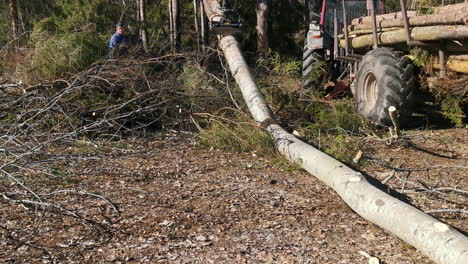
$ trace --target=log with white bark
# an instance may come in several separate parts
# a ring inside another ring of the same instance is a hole
[[[391,13],[379,15],[376,16],[376,21],[379,22],[383,20],[392,19],[402,18],[402,12],[394,12],[396,13]],[[372,23],[372,19],[371,16],[364,16],[366,17],[361,17],[353,19],[351,23],[351,25],[355,25],[363,23]],[[415,11],[407,11],[407,15],[408,17],[412,17],[417,15],[417,12]]]
[[[466,3],[462,3],[437,7],[434,8],[434,14],[438,14],[448,12],[459,10],[460,11],[468,11],[468,2],[464,2]]]
[[[362,174],[353,170],[342,163],[313,147],[303,142],[287,132],[277,124],[271,110],[256,85],[241,52],[239,44],[233,36],[219,36],[219,44],[229,65],[230,70],[239,86],[250,111],[254,119],[258,124],[262,124],[271,134],[279,151],[292,161],[300,165],[310,173],[334,189],[351,208],[364,218],[391,232],[416,248],[438,263],[443,264],[468,264],[468,238],[451,227],[415,208],[389,195],[370,184]],[[205,2],[215,3],[217,0],[206,0]]]
[[[453,26],[438,26],[416,27],[411,30],[411,36],[412,40],[424,41],[447,40],[462,40],[468,38],[468,26],[455,25]],[[385,45],[401,43],[406,43],[406,33],[404,29],[400,29],[402,30],[398,30],[387,32],[382,32],[377,34],[378,36],[379,45]],[[366,48],[371,47],[373,43],[373,39],[372,35],[365,35],[354,38],[350,41],[350,47],[355,49]],[[340,45],[344,48],[344,40],[340,40]]]
[[[468,11],[453,11],[447,13],[410,17],[408,20],[410,26],[420,26],[443,25],[464,25],[468,23]],[[397,19],[391,19],[383,20],[377,23],[377,28],[404,27],[404,22],[402,18]],[[362,23],[354,25],[349,26],[350,31],[357,30],[367,30],[372,29],[372,25],[369,21],[369,23]]]

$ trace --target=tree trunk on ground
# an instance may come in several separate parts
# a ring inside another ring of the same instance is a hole
[[[443,25],[465,25],[468,21],[468,12],[454,11],[445,13],[433,15],[418,16],[410,17],[409,20],[409,26],[420,26]],[[403,19],[389,19],[380,21],[377,25],[377,29],[383,28],[396,27],[403,27],[404,25]],[[372,29],[372,25],[369,21],[369,23],[363,23],[350,26],[350,30],[367,30]]]
[[[9,4],[11,17],[11,26],[13,38],[15,38],[15,39],[19,37],[18,26],[18,15],[17,4],[17,0],[9,0]]]
[[[176,52],[180,47],[181,42],[180,21],[180,15],[179,0],[168,0],[169,2],[169,7],[170,29],[170,34],[171,48],[173,52]]]
[[[147,0],[138,0],[139,6],[138,5],[139,13],[139,19],[141,28],[140,31],[140,35],[145,53],[148,53],[148,42],[147,38],[146,19],[146,5],[145,1]]]
[[[411,36],[412,40],[424,41],[445,40],[462,40],[468,38],[468,26],[454,25],[456,26],[438,26],[416,27],[411,30]],[[406,33],[404,29],[379,33],[378,34],[379,45],[385,45],[401,43],[406,43]],[[356,49],[372,47],[373,43],[373,36],[370,34],[353,38],[350,42],[350,47]],[[345,42],[342,38],[340,41],[340,45],[344,48]]]
[[[287,132],[275,123],[275,118],[255,83],[248,67],[243,57],[238,43],[233,36],[218,36],[220,40],[220,46],[229,65],[230,70],[239,86],[250,111],[255,121],[271,133],[278,149],[282,153],[290,160],[300,165],[310,173],[334,189],[353,210],[366,219],[388,230],[424,253],[437,263],[444,264],[461,264],[468,263],[468,239],[456,230],[419,210],[387,194],[370,184],[362,174],[354,171],[342,163],[311,146],[306,144]],[[210,12],[206,11],[209,19],[220,15],[216,12]],[[206,0],[213,4],[217,4],[216,0]]]
[[[257,15],[257,24],[256,28],[257,34],[257,49],[260,54],[262,57],[266,57],[268,55],[269,51],[268,34],[267,36],[268,28],[268,17],[269,5],[268,0],[258,0],[257,5],[256,13]]]
[[[447,12],[456,11],[468,11],[468,2],[464,2],[466,3],[462,3],[437,7],[434,8],[434,14],[438,14]]]

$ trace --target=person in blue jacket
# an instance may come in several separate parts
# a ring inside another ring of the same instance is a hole
[[[109,58],[115,58],[126,53],[127,53],[128,43],[128,38],[124,33],[125,30],[122,23],[117,23],[116,26],[116,33],[112,35],[112,36],[109,42],[109,50],[110,48]]]

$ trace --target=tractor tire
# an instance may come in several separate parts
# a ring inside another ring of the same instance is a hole
[[[319,64],[322,63],[323,59],[322,50],[317,50],[309,49],[307,46],[307,41],[305,41],[303,53],[302,68],[302,75],[304,82],[304,87],[310,86],[317,83],[318,80],[311,80],[310,78],[310,74],[314,68],[314,66]]]
[[[354,93],[356,103],[356,107],[358,114],[370,121],[379,125],[386,126],[393,126],[392,122],[387,109],[391,106],[396,107],[399,113],[398,117],[400,126],[404,126],[411,116],[412,112],[412,103],[417,83],[417,78],[414,72],[415,67],[410,59],[405,57],[403,53],[384,48],[380,48],[368,52],[363,58],[359,65],[359,69],[356,75]]]

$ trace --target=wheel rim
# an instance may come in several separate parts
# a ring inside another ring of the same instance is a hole
[[[364,77],[363,90],[365,91],[362,91],[364,101],[367,102],[363,105],[365,105],[365,111],[367,112],[374,108],[376,104],[378,95],[378,87],[377,80],[375,76],[372,72],[367,72]]]

